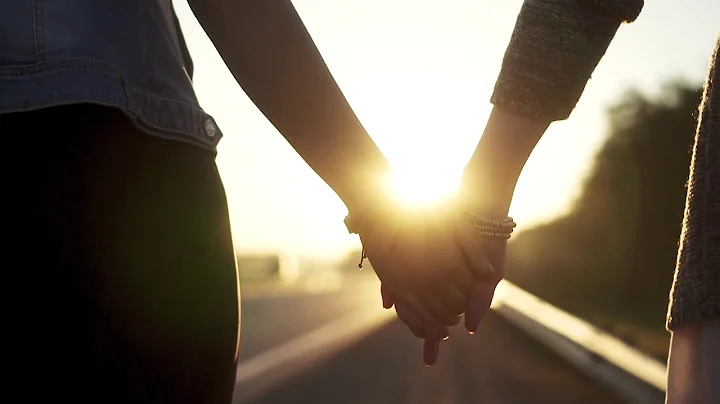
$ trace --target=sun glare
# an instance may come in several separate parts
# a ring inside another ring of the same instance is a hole
[[[390,195],[396,202],[412,209],[416,208],[421,209],[439,203],[453,196],[459,185],[459,177],[453,173],[446,170],[437,170],[437,167],[430,167],[433,169],[425,169],[405,167],[401,169],[394,169],[392,173],[388,176],[386,184]]]

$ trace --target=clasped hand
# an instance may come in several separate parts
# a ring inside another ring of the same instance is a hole
[[[436,361],[440,344],[449,334],[448,327],[459,323],[461,315],[465,314],[465,327],[470,333],[475,332],[489,308],[496,286],[503,276],[506,245],[506,239],[486,236],[470,223],[462,210],[454,206],[449,208],[437,208],[431,211],[407,213],[397,209],[378,216],[359,234],[367,255],[382,284],[381,290],[383,305],[386,309],[394,307],[399,318],[415,336],[424,340],[423,355],[426,364],[431,365]]]

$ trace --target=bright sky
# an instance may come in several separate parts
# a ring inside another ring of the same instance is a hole
[[[491,107],[488,101],[522,0],[293,0],[335,78],[363,123],[394,166],[412,186],[413,174],[434,179],[425,185],[436,193],[454,188],[479,138]],[[345,206],[293,150],[241,90],[183,0],[173,0],[195,63],[195,85],[202,107],[215,117],[225,136],[219,147],[218,164],[227,190],[235,242],[240,251],[282,251],[304,255],[335,256],[359,245],[357,237],[348,235],[342,222],[346,212]],[[604,108],[631,85],[652,93],[668,78],[681,77],[700,83],[706,73],[709,57],[720,28],[720,0],[648,0],[638,22],[622,27],[586,89],[580,103],[568,121],[554,124],[539,144],[523,172],[510,212],[523,230],[566,211],[573,201],[604,134]],[[413,138],[412,149],[406,144]]]

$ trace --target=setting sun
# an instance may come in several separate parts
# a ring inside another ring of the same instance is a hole
[[[483,129],[491,108],[489,100],[520,5],[520,1],[496,2],[489,8],[472,1],[442,2],[381,1],[369,0],[363,2],[292,0],[339,85],[372,138],[390,162],[395,172],[387,180],[387,191],[399,203],[410,208],[425,208],[453,194]],[[243,92],[198,23],[186,1],[173,1],[195,63],[194,86],[204,109],[214,116],[225,135],[219,146],[217,161],[228,197],[236,246],[243,251],[277,250],[333,256],[358,246],[358,238],[348,235],[342,221],[347,212],[346,206],[295,152]],[[666,77],[681,74],[688,78],[703,78],[707,70],[707,56],[716,36],[713,24],[685,24],[683,30],[693,33],[691,42],[669,35],[651,45],[645,38],[655,38],[659,14],[651,14],[624,30],[601,63],[569,120],[553,124],[531,156],[518,183],[510,211],[522,230],[565,213],[575,199],[594,154],[603,141],[606,127],[603,108],[630,83],[637,83],[641,89],[651,91]],[[641,48],[647,58],[624,63]],[[669,46],[686,57],[668,59]],[[636,30],[643,42],[632,39],[631,30]]]
[[[386,183],[389,193],[393,199],[409,208],[421,208],[438,203],[452,196],[457,190],[459,183],[459,176],[447,170],[437,170],[437,167],[432,166],[427,168],[411,167],[402,167],[394,170],[388,177]]]

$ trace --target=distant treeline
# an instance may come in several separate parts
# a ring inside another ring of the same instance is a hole
[[[608,110],[609,130],[607,141],[595,157],[593,170],[585,181],[584,190],[571,211],[564,217],[521,233],[512,241],[508,258],[507,279],[543,299],[583,317],[614,318],[662,330],[675,263],[686,195],[686,185],[699,104],[702,94],[701,88],[680,84],[668,84],[660,97],[651,98],[634,91],[628,92],[617,104]]]

